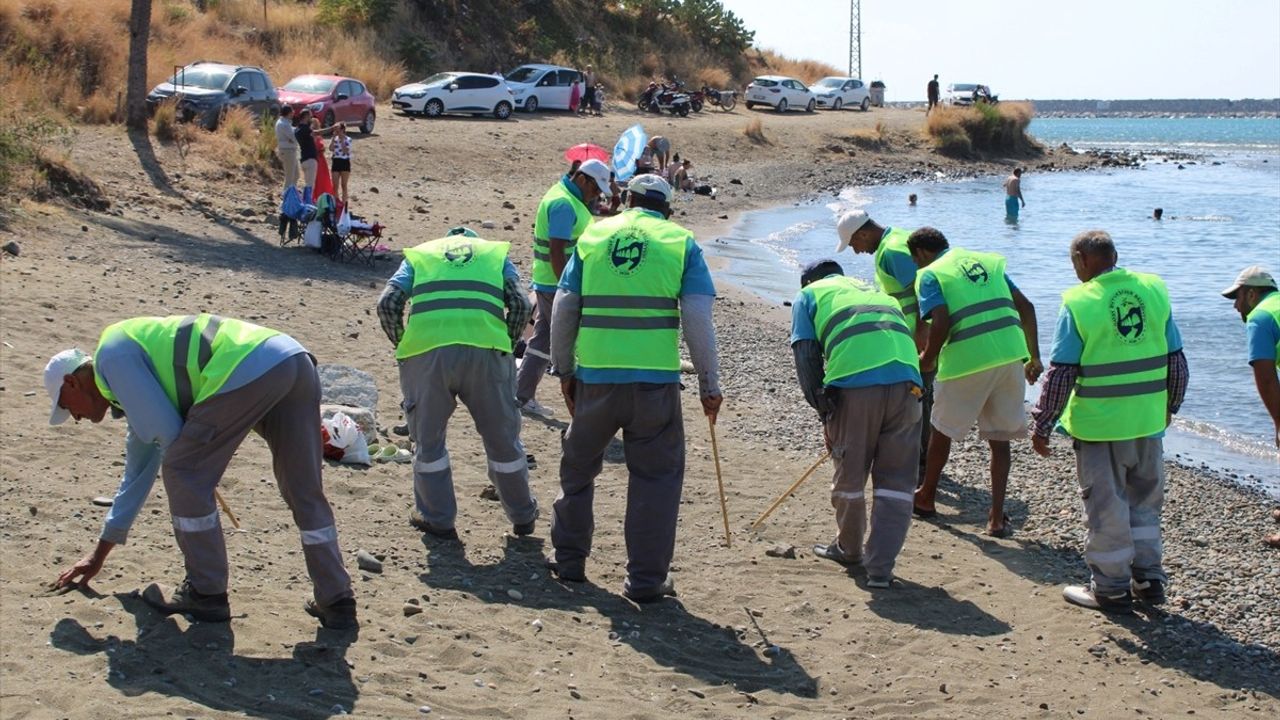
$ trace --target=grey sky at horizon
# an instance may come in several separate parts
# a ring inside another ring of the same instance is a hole
[[[1215,3],[1177,0],[1081,0],[1071,3],[998,0],[944,0],[861,0],[863,80],[884,80],[889,101],[925,100],[925,85],[935,72],[944,88],[949,82],[980,82],[1006,99],[1280,98],[1280,0],[1221,0]],[[721,0],[756,33],[756,44],[790,57],[824,61],[845,72],[848,66],[849,0]]]

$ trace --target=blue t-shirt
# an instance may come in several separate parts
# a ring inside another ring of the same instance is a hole
[[[946,304],[938,281],[935,274],[927,267],[919,270],[920,276],[920,286],[918,299],[920,316],[926,319],[933,309]],[[1011,293],[1018,289],[1011,277],[1006,273],[1005,278]],[[936,258],[940,258],[950,250],[945,248]]]
[[[547,206],[548,230],[548,237],[565,240],[573,240],[573,229],[577,221],[577,213],[573,205],[568,201],[562,199],[553,201]],[[579,201],[583,200],[581,190],[566,175],[561,178],[562,185]],[[556,284],[549,285],[533,283],[533,288],[539,292],[552,293],[556,292]]]
[[[1248,347],[1248,359],[1250,363],[1261,360],[1269,361],[1274,363],[1277,357],[1276,348],[1277,344],[1280,340],[1280,328],[1277,324],[1275,318],[1269,313],[1259,312],[1246,322],[1246,331]]]
[[[913,288],[918,268],[909,254],[893,250],[886,250],[881,256],[879,267],[882,271],[891,276],[906,288]],[[885,229],[881,242],[893,231],[891,227]]]
[[[901,382],[912,382],[919,386],[923,386],[920,374],[917,368],[910,364],[894,361],[886,365],[839,378],[827,385],[831,387],[844,388],[854,388],[878,385],[889,385]],[[791,344],[804,340],[819,341],[814,322],[816,309],[807,293],[800,292],[793,303]]]
[[[680,373],[676,371],[586,368],[578,367],[575,372],[575,377],[585,383],[591,384],[622,383],[667,383],[678,382]],[[716,296],[715,288],[701,249],[691,235],[686,241],[685,264],[679,296],[699,295]],[[580,295],[582,284],[582,266],[576,248],[569,258],[559,284],[561,289]],[[642,209],[640,211],[660,219],[662,214]]]

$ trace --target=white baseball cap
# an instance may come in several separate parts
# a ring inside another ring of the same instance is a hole
[[[672,201],[674,194],[670,184],[664,179],[658,175],[650,173],[645,173],[633,177],[628,184],[628,190],[640,194],[669,203]]]
[[[607,165],[596,159],[588,159],[579,166],[578,171],[592,178],[596,183],[601,192],[606,195],[611,195],[612,191],[610,183],[611,172]]]
[[[1276,288],[1277,284],[1273,276],[1262,267],[1258,265],[1253,265],[1241,271],[1233,284],[1222,292],[1222,296],[1234,300],[1240,289],[1247,287]]]
[[[837,230],[839,241],[836,252],[838,253],[850,245],[852,236],[870,220],[868,214],[861,209],[844,213],[837,222]]]
[[[52,403],[50,419],[50,425],[60,425],[70,418],[70,411],[59,405],[60,397],[65,375],[70,375],[86,363],[92,360],[91,356],[76,348],[72,348],[58,353],[51,358],[44,369],[44,384]]]

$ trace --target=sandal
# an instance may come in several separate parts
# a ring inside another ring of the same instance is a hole
[[[987,535],[994,538],[1002,539],[1010,537],[1013,533],[1013,531],[1010,525],[1010,520],[1008,514],[1002,514],[1002,524],[1000,528],[992,529],[988,529]]]

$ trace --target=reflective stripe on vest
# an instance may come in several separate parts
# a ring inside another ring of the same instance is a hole
[[[1272,291],[1262,299],[1248,315],[1246,320],[1253,320],[1255,315],[1269,314],[1274,318],[1277,328],[1280,328],[1280,291]],[[1276,366],[1280,369],[1280,340],[1278,340],[1276,346]]]
[[[810,284],[800,292],[808,296],[814,309],[813,321],[826,361],[824,383],[829,385],[841,379],[896,362],[900,362],[918,368],[918,358],[911,332],[897,304],[887,295],[855,279],[837,275],[828,277]]]
[[[456,235],[431,241],[405,251],[405,258],[413,270],[415,283],[410,293],[410,306],[405,331],[396,349],[396,359],[405,359],[446,345],[463,345],[511,352],[511,342],[505,319],[503,272],[509,250],[509,243]]]
[[[554,184],[544,195],[535,215],[532,282],[537,285],[552,286],[558,284],[559,278],[551,264],[549,226],[549,208],[554,203],[562,201],[570,204],[576,214],[571,238],[559,238],[567,242],[565,250],[566,259],[578,239],[593,219],[590,212],[580,199],[564,185],[569,180],[563,179]]]
[[[184,419],[192,407],[217,393],[244,359],[263,342],[279,333],[274,330],[238,320],[207,314],[189,316],[143,317],[118,322],[104,329],[99,342],[99,351],[106,342],[120,332],[140,346],[150,359],[158,381],[176,410]],[[95,366],[95,382],[103,396],[114,406],[120,407],[119,399],[111,391]]]
[[[939,355],[937,380],[947,380],[969,375],[1016,361],[1026,361],[1028,354],[1020,320],[1004,273],[1005,259],[1000,255],[953,248],[926,267],[936,277],[952,323],[950,333]],[[921,274],[917,274],[916,291],[920,289]]]
[[[881,240],[875,252],[873,261],[876,279],[881,290],[892,297],[897,301],[911,332],[915,332],[919,307],[914,286],[904,286],[892,275],[882,269],[882,257],[887,253],[898,253],[910,260],[910,253],[907,243],[911,231],[892,227]]]
[[[1165,429],[1167,414],[1168,351],[1166,329],[1170,316],[1168,296],[1163,283],[1157,276],[1116,269],[1063,292],[1063,302],[1070,313],[1083,343],[1078,379],[1060,421],[1063,428],[1074,438],[1096,442],[1126,440],[1152,436]]]
[[[582,268],[582,313],[576,350],[579,364],[585,368],[679,371],[679,295],[683,277],[686,251],[691,232],[674,223],[634,209],[591,225],[578,241],[576,253]]]

